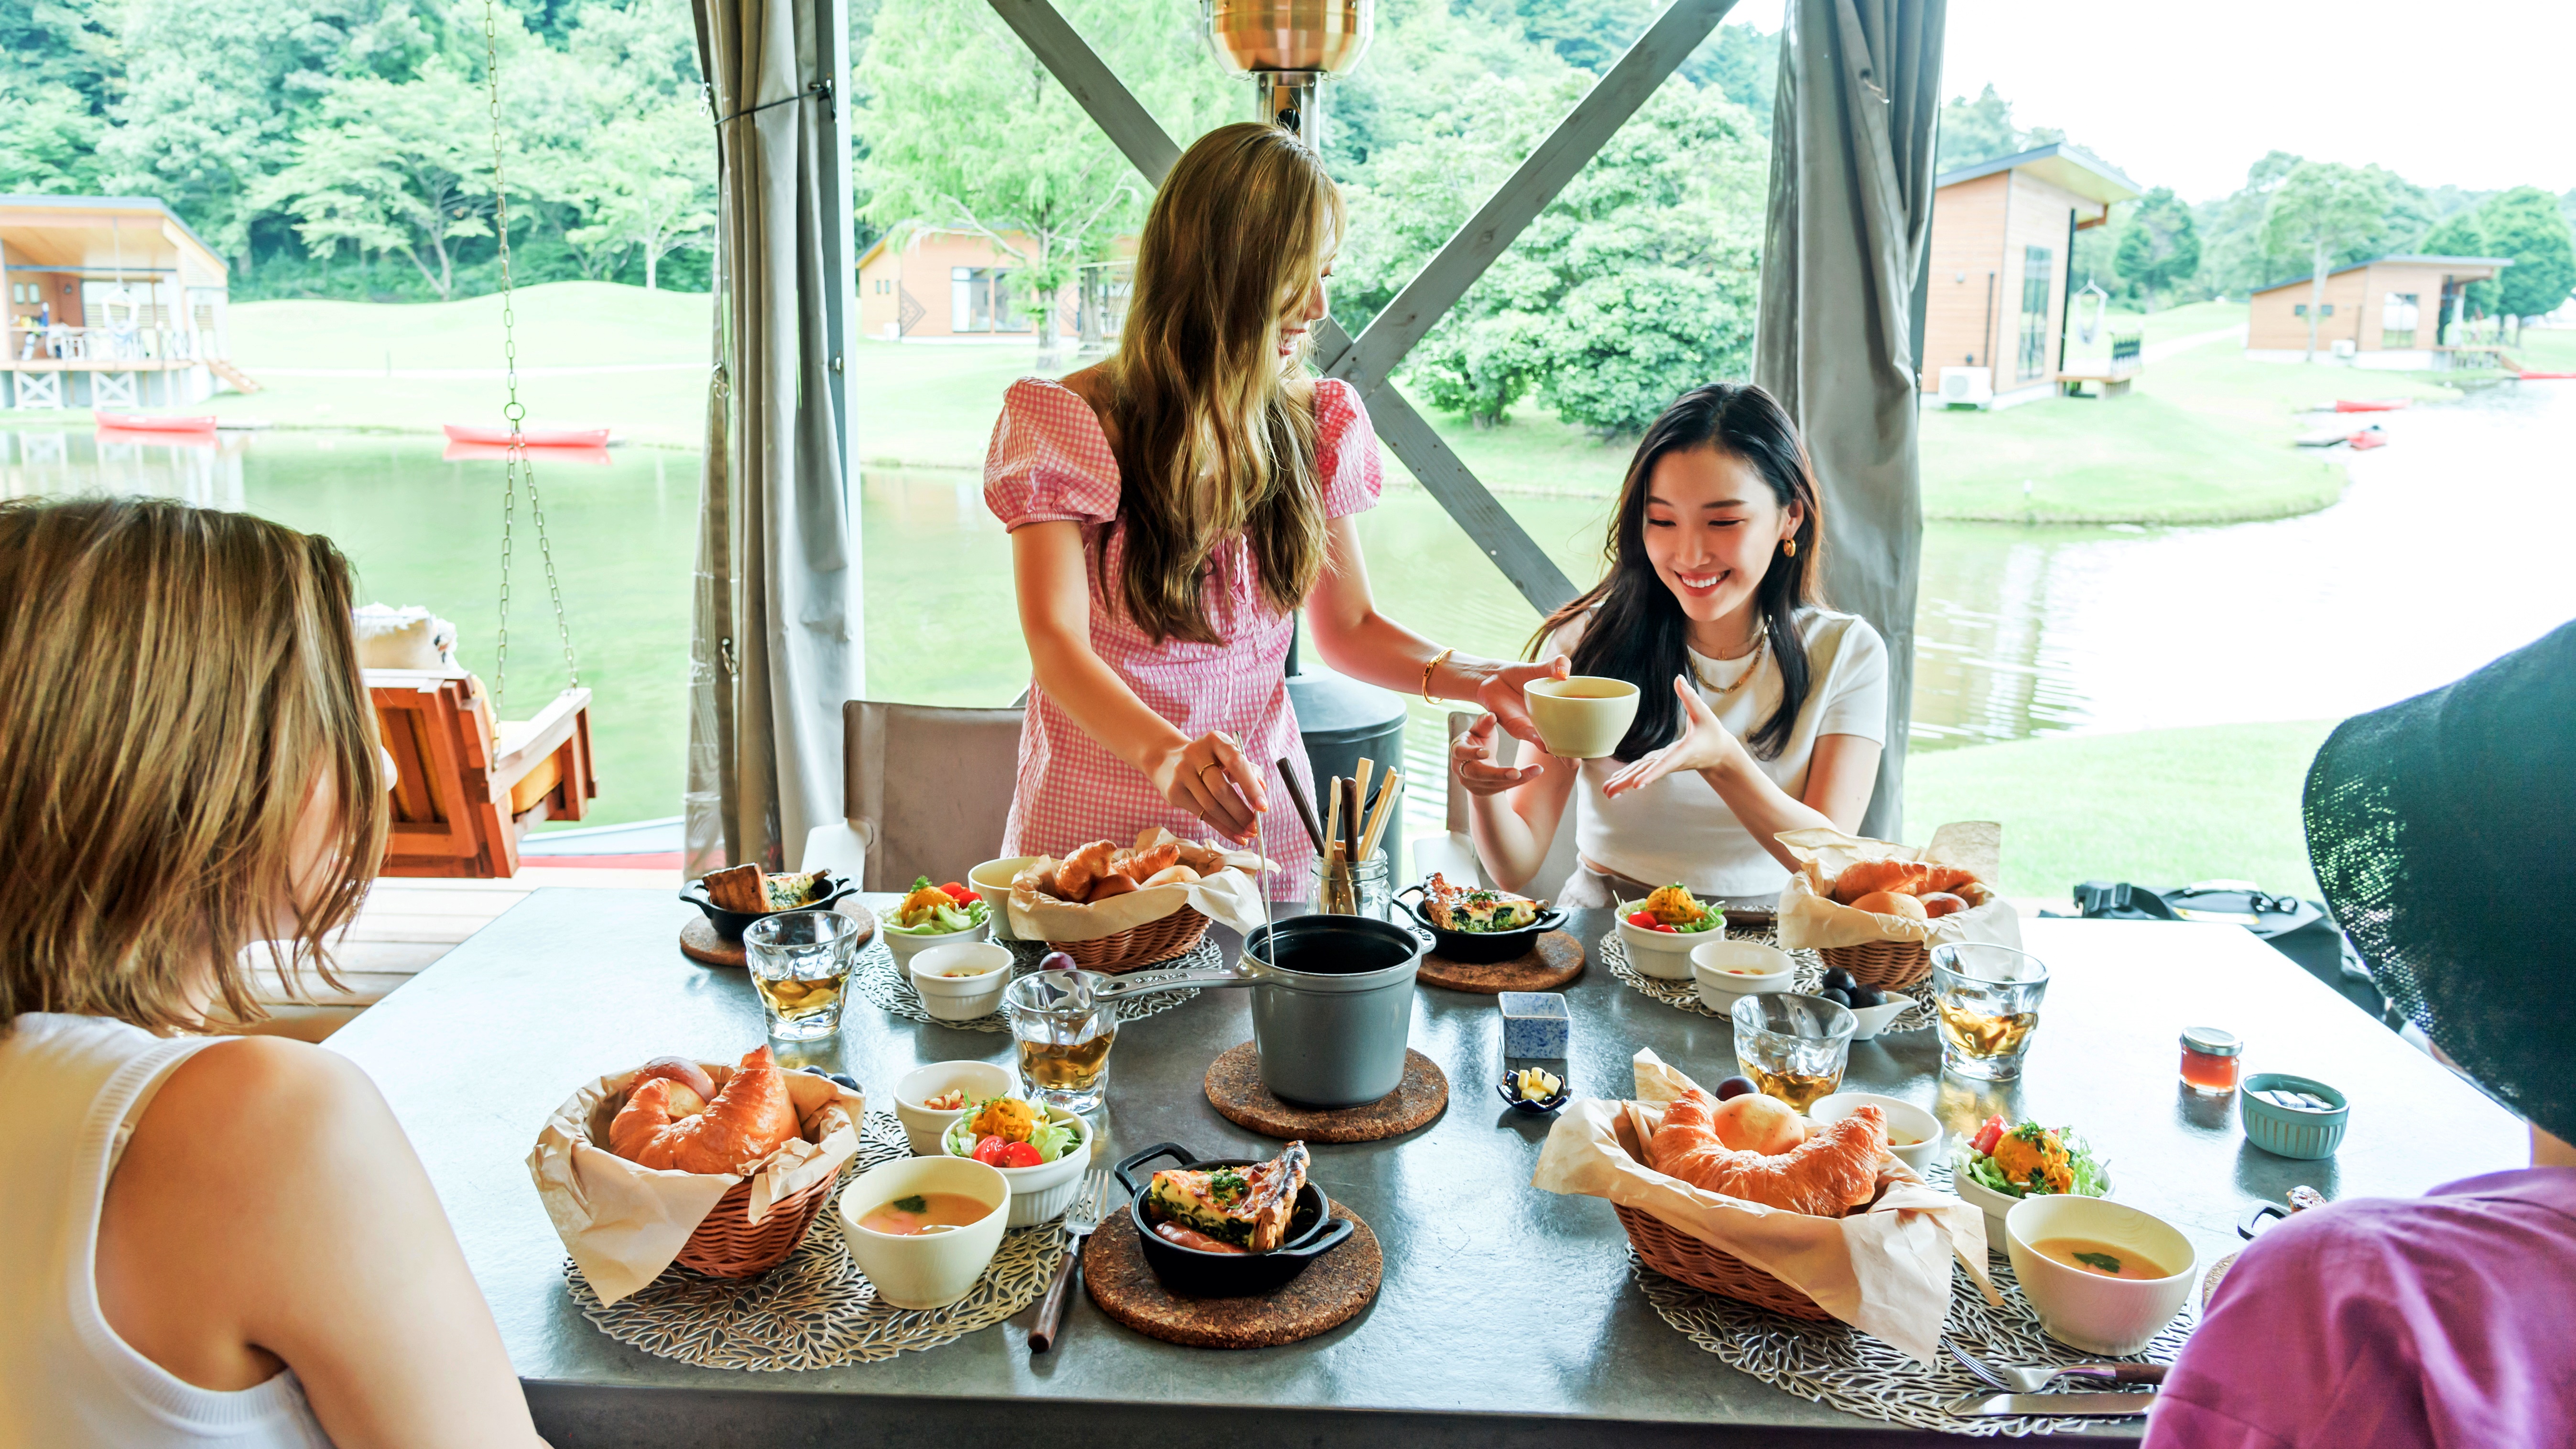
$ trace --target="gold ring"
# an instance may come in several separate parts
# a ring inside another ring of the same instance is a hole
[[[1202,766],[1196,773],[1198,778],[1204,780],[1204,776],[1208,770],[1222,768],[1219,762],[1212,762]]]

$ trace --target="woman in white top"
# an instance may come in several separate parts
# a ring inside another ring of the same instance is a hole
[[[211,1018],[257,1018],[240,953],[255,941],[301,963],[349,921],[382,853],[387,817],[373,714],[355,662],[348,564],[329,542],[259,520],[160,499],[0,504],[0,895],[0,1428],[0,1444],[118,1446],[541,1445],[496,1328],[423,1170],[374,1084],[346,1059],[298,1041],[206,1035]]]
[[[1776,893],[1794,861],[1776,834],[1820,825],[1855,831],[1871,797],[1885,734],[1887,661],[1883,641],[1865,620],[1820,607],[1815,582],[1822,529],[1817,492],[1795,424],[1762,388],[1721,382],[1688,392],[1651,425],[1630,465],[1610,531],[1608,576],[1544,622],[1537,640],[1569,656],[1572,673],[1624,679],[1641,687],[1640,710],[1613,758],[1579,761],[1551,757],[1516,769],[1495,762],[1492,718],[1481,718],[1451,746],[1454,765],[1472,797],[1471,836],[1487,870],[1506,890],[1527,890],[1572,799],[1579,867],[1556,895],[1563,905],[1604,906],[1677,881],[1702,896],[1741,897]]]

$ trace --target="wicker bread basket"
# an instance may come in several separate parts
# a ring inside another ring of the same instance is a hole
[[[1168,959],[1196,946],[1204,935],[1209,917],[1185,904],[1172,913],[1112,935],[1079,942],[1048,942],[1050,949],[1070,954],[1079,968],[1106,974],[1118,974]]]
[[[1833,1317],[1804,1292],[1771,1275],[1666,1224],[1640,1209],[1617,1205],[1616,1212],[1642,1262],[1664,1276],[1709,1293],[1749,1303],[1806,1321],[1827,1321]]]
[[[1827,968],[1847,971],[1859,984],[1879,991],[1899,990],[1917,985],[1930,976],[1929,948],[1922,942],[1883,940],[1854,946],[1824,947],[1818,952]]]
[[[676,1263],[711,1277],[737,1279],[757,1276],[783,1263],[798,1247],[811,1225],[832,1199],[833,1192],[849,1169],[817,1182],[775,1204],[760,1225],[751,1224],[747,1217],[754,1179],[747,1176],[727,1190],[693,1232],[675,1259]]]

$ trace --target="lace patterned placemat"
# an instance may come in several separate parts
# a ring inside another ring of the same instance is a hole
[[[1964,1397],[1997,1393],[1944,1353],[1929,1367],[1916,1363],[1891,1346],[1838,1321],[1806,1322],[1689,1287],[1647,1268],[1631,1251],[1630,1272],[1664,1322],[1728,1365],[1786,1392],[1852,1414],[1928,1430],[1971,1435],[2025,1435],[2077,1428],[2100,1420],[2031,1417],[1969,1418],[1951,1415],[1948,1407]],[[2059,1345],[2043,1334],[2005,1259],[1997,1254],[1986,1265],[2005,1302],[1994,1307],[1959,1273],[1942,1335],[1989,1365],[2017,1366],[2106,1360]],[[2189,1306],[2132,1361],[2173,1362],[2195,1321]]]
[[[1008,1017],[1001,1008],[967,1021],[942,1021],[931,1015],[904,971],[896,965],[890,949],[879,940],[864,948],[854,978],[861,996],[881,1009],[912,1020],[963,1029],[997,1033],[1008,1031]],[[1119,1021],[1131,1021],[1170,1010],[1198,994],[1197,987],[1131,997],[1119,1002]],[[1222,955],[1214,941],[1203,938],[1196,947],[1138,972],[1221,967]],[[1023,942],[1000,942],[1014,954],[1013,977],[1033,970],[1044,950],[1043,943],[1033,943],[1036,949],[1023,949]]]
[[[1676,1008],[1711,1017],[1725,1017],[1700,1000],[1694,981],[1657,979],[1638,972],[1630,962],[1622,939],[1615,927],[1597,942],[1597,955],[1617,979],[1648,996]],[[1884,1035],[1926,1029],[1936,1024],[1937,1014],[1927,986],[1899,994],[1909,996],[1913,1003],[1880,1032]],[[1817,952],[1802,949],[1787,951],[1797,965],[1792,989],[1810,995],[1820,990],[1826,968]],[[1729,928],[1727,938],[1777,947],[1777,936],[1771,928]]]
[[[987,1272],[965,1300],[934,1310],[902,1310],[881,1302],[847,1254],[834,1206],[828,1205],[788,1262],[752,1280],[710,1278],[675,1265],[639,1293],[604,1307],[569,1258],[563,1267],[575,1303],[594,1324],[620,1343],[696,1366],[761,1371],[816,1369],[888,1359],[902,1352],[932,1349],[1010,1318],[1036,1302],[1051,1279],[1065,1246],[1060,1221],[1008,1232]],[[864,1120],[860,1153],[841,1186],[867,1169],[912,1155],[899,1121],[890,1114],[870,1112]]]

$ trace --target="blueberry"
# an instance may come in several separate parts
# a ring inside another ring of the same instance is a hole
[[[1847,970],[1836,968],[1827,971],[1824,975],[1822,984],[1826,989],[1848,991],[1857,985],[1856,978]]]
[[[1755,1093],[1758,1089],[1750,1079],[1742,1076],[1732,1076],[1720,1082],[1715,1089],[1715,1095],[1718,1101],[1730,1100],[1736,1097]]]
[[[1819,993],[1822,999],[1840,1006],[1849,1007],[1855,1004],[1847,991],[1839,988],[1827,988]]]

